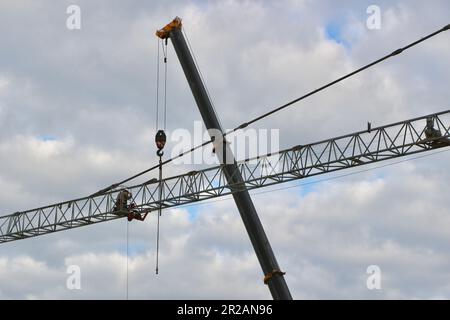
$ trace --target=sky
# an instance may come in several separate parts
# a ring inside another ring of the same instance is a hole
[[[231,128],[449,24],[450,3],[446,0],[418,1],[320,1],[300,0],[270,1],[96,1],[0,0],[0,215],[85,196],[155,164],[157,38],[154,32],[179,15],[224,128]],[[338,173],[255,191],[252,197],[294,299],[450,299],[450,244],[449,151],[422,158],[388,166],[335,179]],[[119,220],[0,245],[0,299],[239,299],[270,299],[268,288],[262,283],[263,275],[234,202],[230,197],[165,211],[161,218],[160,273],[155,275],[156,217],[128,224],[128,259],[127,254],[127,221]],[[367,121],[377,126],[449,109],[450,44],[448,31],[402,54],[254,125],[256,129],[278,129],[281,149],[365,129]],[[167,135],[178,129],[194,130],[194,121],[202,120],[170,42],[168,46]],[[67,7],[74,4],[81,8],[81,30],[70,30],[66,27]],[[81,289],[67,288],[68,266],[80,266]],[[369,290],[367,267],[377,265],[381,272],[381,288]],[[381,17],[379,30],[367,28],[368,6],[378,5]],[[180,164],[166,167],[165,176],[185,172],[193,168]],[[175,146],[169,137],[166,154]]]

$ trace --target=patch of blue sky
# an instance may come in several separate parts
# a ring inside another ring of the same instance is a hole
[[[268,187],[250,190],[250,195],[256,199],[268,193],[273,193],[287,191],[297,195],[302,198],[307,196],[312,193],[320,192],[321,188],[323,188],[326,183],[331,183],[335,180],[340,181],[345,181],[346,177],[348,179],[354,175],[359,175],[360,179],[373,181],[384,178],[386,173],[382,170],[366,170],[371,167],[355,169],[352,172],[332,172],[326,175],[321,175],[310,177],[304,179],[291,181],[286,183],[273,185]],[[182,208],[188,212],[188,217],[191,222],[197,219],[202,210],[207,210],[207,207],[213,205],[211,202],[224,200],[232,201],[231,196],[226,196],[222,197],[214,198],[211,200],[207,200],[204,202],[193,203]]]
[[[325,34],[326,38],[335,42],[343,46],[347,49],[351,49],[351,44],[344,36],[342,31],[343,25],[343,23],[337,22],[331,22],[326,25],[325,30]]]
[[[188,213],[188,217],[191,222],[196,220],[199,214],[199,210],[198,206],[194,205],[190,205],[192,206],[187,206],[184,208]]]
[[[210,4],[209,1],[199,0],[193,0],[193,3],[203,10],[204,11],[206,11],[208,8]]]
[[[319,175],[307,178],[301,182],[300,191],[300,195],[303,196],[308,194],[312,192],[320,192],[320,189],[327,183],[338,183],[338,181],[346,182],[344,181],[357,178],[359,182],[360,181],[364,180],[367,181],[374,181],[386,178],[386,171],[384,168],[380,168],[376,166],[371,166],[369,165],[346,170],[342,171],[332,172],[325,175]]]
[[[134,243],[131,241],[130,240],[128,247],[128,256],[131,257],[140,255],[144,253],[148,250],[148,247],[141,243]],[[120,254],[125,255],[127,254],[127,249],[126,242],[120,249]]]
[[[300,182],[296,182],[298,186],[297,188],[298,190],[298,194],[302,197],[304,197],[311,193],[313,193],[317,191],[318,187],[319,187],[317,182],[318,178],[312,178],[310,179],[304,180]]]
[[[303,198],[312,193],[316,192],[319,187],[317,183],[319,179],[317,178],[306,178],[308,179],[294,180],[295,181],[273,186],[273,192],[276,192],[285,190],[289,192],[293,193]],[[260,192],[266,192],[263,188]],[[258,191],[255,192],[258,193]]]
[[[38,136],[38,139],[45,142],[50,141],[55,141],[57,140],[55,136],[45,134],[43,135]]]

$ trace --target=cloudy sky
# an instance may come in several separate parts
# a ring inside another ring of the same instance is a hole
[[[421,1],[319,1],[300,0],[278,1],[115,1],[0,0],[0,215],[87,195],[157,163],[154,144],[157,41],[154,32],[178,15],[182,20],[224,128],[230,128],[319,86],[450,23],[450,3],[445,0]],[[336,298],[450,298],[450,225],[449,170],[450,151],[381,168],[334,179],[336,174],[275,187],[293,187],[266,193],[256,192],[253,198],[294,299]],[[129,252],[127,277],[127,222],[122,220],[0,245],[0,299],[96,299],[124,299],[128,296],[132,299],[209,299],[213,298],[268,299],[270,295],[234,202],[229,197],[217,201],[165,211],[161,224],[160,275],[155,275],[155,218],[129,224]],[[449,109],[450,34],[446,32],[378,66],[253,126],[260,129],[280,129],[280,148],[307,143],[363,129],[367,121],[380,125]],[[167,133],[182,128],[192,131],[196,120],[201,120],[180,66],[169,43]],[[73,3],[81,8],[81,30],[66,29],[67,7]],[[67,268],[70,264],[81,267],[81,290],[70,290],[66,288]],[[381,290],[368,290],[366,268],[372,264],[380,267],[382,274]],[[369,30],[366,25],[367,7],[373,3],[381,9],[381,29]],[[188,170],[190,166],[167,167],[166,175]]]

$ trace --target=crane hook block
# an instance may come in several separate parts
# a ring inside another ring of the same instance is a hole
[[[165,146],[166,142],[166,135],[164,131],[165,130],[158,130],[155,137],[155,141],[158,151],[162,150]]]
[[[172,30],[177,29],[181,29],[182,25],[181,20],[182,22],[181,18],[177,17],[174,17],[176,18],[171,22],[161,29],[156,31],[156,36],[162,39],[166,39],[169,38],[169,35]]]

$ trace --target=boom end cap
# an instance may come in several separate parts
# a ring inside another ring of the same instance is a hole
[[[182,19],[178,17],[175,17],[173,21],[172,21],[161,29],[156,31],[156,36],[162,39],[166,39],[169,38],[169,35],[172,30],[177,29],[181,29],[182,25]]]

